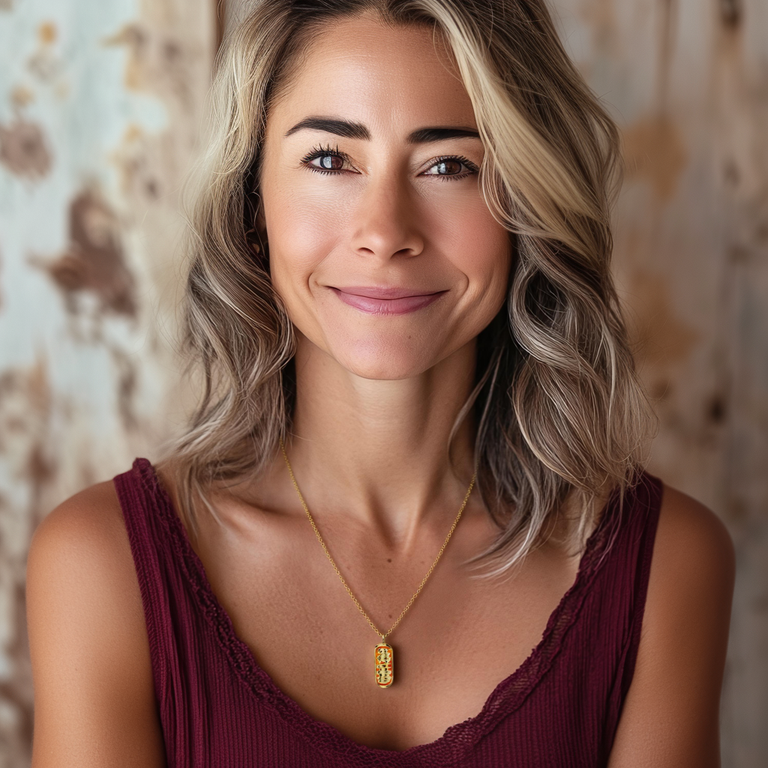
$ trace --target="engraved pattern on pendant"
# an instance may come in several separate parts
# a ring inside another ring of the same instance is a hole
[[[383,688],[388,687],[393,683],[393,648],[387,644],[383,643],[376,646],[375,651],[375,669],[376,681],[379,686]]]

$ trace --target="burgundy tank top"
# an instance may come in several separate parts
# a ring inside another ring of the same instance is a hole
[[[550,617],[541,640],[523,664],[497,685],[477,715],[448,728],[440,739],[402,751],[373,748],[355,742],[334,727],[313,718],[277,687],[247,646],[235,634],[231,620],[218,601],[168,495],[148,459],[137,458],[132,469],[114,478],[128,533],[145,612],[156,697],[169,768],[248,768],[258,766],[270,768],[422,768],[435,766],[541,768],[593,768],[606,765],[635,665],[663,483],[645,471],[627,498],[621,516],[614,496],[586,546],[575,581]]]

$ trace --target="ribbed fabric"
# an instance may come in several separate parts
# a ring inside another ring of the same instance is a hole
[[[595,768],[606,765],[621,711],[634,670],[662,492],[661,480],[645,472],[628,497],[620,516],[615,495],[586,546],[575,582],[550,617],[542,639],[524,663],[495,687],[479,715],[452,726],[438,740],[400,752],[371,748],[354,742],[331,725],[315,720],[279,689],[235,633],[231,620],[218,602],[169,498],[148,459],[137,458],[130,470],[114,478],[131,545],[144,606],[155,687],[169,768],[261,768],[426,768],[435,766],[541,768]]]

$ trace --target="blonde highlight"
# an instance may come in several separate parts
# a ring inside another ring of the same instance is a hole
[[[475,454],[478,488],[500,532],[493,546],[473,559],[491,576],[506,573],[545,538],[567,499],[574,499],[579,511],[576,538],[582,544],[597,522],[599,500],[616,491],[621,499],[637,477],[653,418],[636,372],[610,269],[612,242],[610,210],[621,179],[618,133],[614,123],[568,59],[543,0],[259,0],[232,30],[218,59],[209,119],[214,129],[193,183],[188,244],[189,267],[184,306],[184,350],[192,366],[200,366],[204,384],[202,398],[184,433],[169,446],[165,460],[173,468],[183,520],[194,532],[201,504],[216,514],[205,493],[210,484],[260,474],[274,457],[291,426],[295,379],[292,369],[295,340],[289,317],[269,278],[269,244],[257,234],[259,158],[269,107],[289,85],[308,43],[330,20],[371,11],[388,23],[429,25],[446,45],[472,102],[486,153],[480,176],[481,189],[494,216],[509,231],[515,251],[505,307],[479,336],[475,386],[452,428],[450,440],[473,409],[477,417]]]

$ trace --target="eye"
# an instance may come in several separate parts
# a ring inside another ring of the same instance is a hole
[[[316,167],[325,170],[341,170],[344,165],[343,159],[337,155],[329,154],[325,154],[313,159],[310,163]]]
[[[338,148],[324,147],[316,147],[301,160],[301,164],[313,171],[325,174],[335,174],[344,170],[349,160],[348,156],[338,150]]]
[[[476,174],[478,170],[477,166],[466,158],[457,156],[449,156],[436,159],[427,171],[422,175],[431,176],[437,176],[447,180],[450,179],[463,178],[470,175]]]

